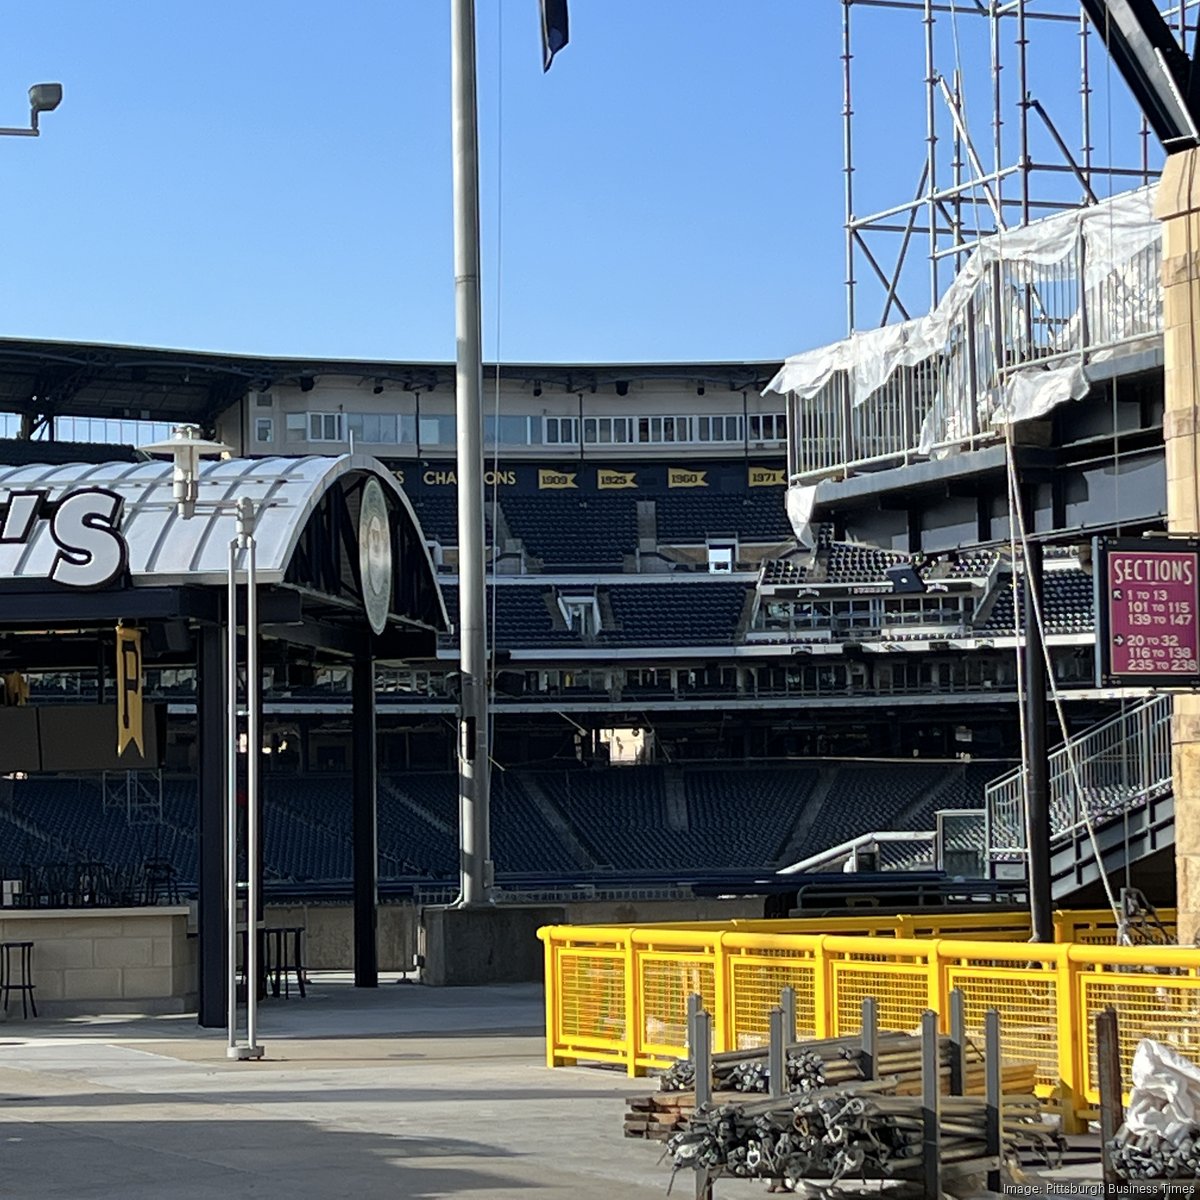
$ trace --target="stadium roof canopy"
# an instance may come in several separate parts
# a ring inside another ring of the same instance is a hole
[[[37,653],[26,636],[6,643],[5,631],[32,633],[66,623],[83,631],[116,619],[217,620],[227,577],[230,544],[236,534],[235,502],[247,498],[257,511],[255,533],[258,582],[264,590],[264,632],[278,641],[338,655],[365,651],[378,658],[432,657],[436,634],[448,625],[433,566],[418,520],[390,472],[366,455],[345,456],[213,461],[200,465],[195,515],[182,517],[172,493],[172,465],[164,461],[0,468],[0,659]],[[378,597],[373,641],[367,642],[368,583]],[[373,544],[368,524],[371,488],[377,515]],[[51,649],[61,649],[60,630],[55,630]],[[58,657],[42,648],[43,662]]]
[[[178,350],[40,340],[0,339],[0,411],[34,416],[82,416],[163,421],[189,421],[207,425],[249,390],[266,390],[279,385],[297,385],[320,376],[346,376],[391,383],[420,392],[453,388],[455,364],[329,359],[269,358]],[[778,369],[778,363],[731,363],[696,364],[502,364],[501,377],[533,385],[561,387],[569,391],[587,391],[606,385],[657,380],[761,390]],[[487,367],[486,374],[494,378],[495,366]]]

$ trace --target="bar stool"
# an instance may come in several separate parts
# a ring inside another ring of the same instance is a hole
[[[290,972],[295,974],[301,999],[306,997],[303,957],[303,927],[268,927],[265,931],[272,961],[271,982],[273,996],[278,997],[282,986],[285,998],[290,997]]]
[[[35,986],[32,980],[32,951],[34,943],[30,941],[0,943],[0,1001],[3,1005],[3,1010],[7,1015],[11,992],[16,991],[21,994],[23,1018],[27,1019],[31,1008],[34,1018],[38,1016],[34,994]],[[14,983],[12,955],[14,951],[19,951],[19,961],[20,981]]]

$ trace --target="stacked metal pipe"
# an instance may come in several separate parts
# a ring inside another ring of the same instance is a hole
[[[1123,1124],[1111,1143],[1111,1162],[1118,1174],[1126,1180],[1140,1180],[1200,1178],[1200,1127],[1182,1127],[1166,1138],[1154,1133],[1133,1133]]]
[[[836,1183],[844,1179],[920,1180],[923,1169],[924,1118],[921,1098],[891,1094],[892,1080],[866,1081],[738,1104],[713,1104],[696,1112],[685,1131],[675,1134],[666,1145],[675,1169],[698,1168],[713,1178],[720,1175],[777,1180],[791,1187],[801,1180]],[[988,1170],[985,1100],[975,1097],[942,1097],[940,1101],[940,1157],[943,1174],[976,1174]],[[1002,1153],[1009,1158],[1019,1149],[1035,1149],[1051,1164],[1061,1156],[1060,1135],[1042,1122],[1039,1104],[1035,1096],[1004,1096],[1001,1108]]]
[[[896,1032],[879,1032],[873,1063],[869,1061],[859,1036],[794,1043],[786,1048],[785,1074],[787,1092],[811,1091],[829,1085],[855,1082],[871,1076],[892,1078],[899,1093],[920,1089],[921,1038]],[[713,1092],[767,1093],[770,1089],[767,1047],[713,1054]],[[668,1066],[659,1078],[660,1091],[692,1091],[695,1087],[695,1065],[687,1059]],[[982,1053],[969,1046],[962,1084],[966,1092],[982,1091],[983,1071]],[[1004,1088],[1011,1092],[1032,1091],[1034,1080],[1033,1064],[1004,1068]],[[949,1080],[952,1048],[949,1038],[939,1040],[940,1070],[944,1080]]]

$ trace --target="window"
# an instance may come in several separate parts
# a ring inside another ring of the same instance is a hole
[[[308,439],[313,442],[340,442],[346,440],[344,415],[340,413],[309,413],[308,418]]]
[[[273,442],[273,420],[270,418],[257,418],[255,426],[255,434],[257,442],[264,444],[269,444]]]
[[[485,442],[490,445],[497,445],[497,423],[499,430],[499,445],[523,446],[540,443],[541,424],[537,419],[524,416],[500,416],[498,422],[494,415],[487,415],[484,420],[484,432]]]
[[[256,406],[260,408],[271,408],[273,405],[273,395],[269,392],[260,392],[256,394]]]
[[[420,428],[419,439],[421,445],[428,446],[454,445],[456,440],[456,417],[452,414],[443,415],[421,416],[419,424]]]
[[[708,546],[708,569],[710,573],[732,573],[736,551],[736,547],[729,544],[721,544]]]
[[[578,445],[578,419],[574,417],[567,417],[549,416],[544,418],[544,439],[546,444],[559,445]]]
[[[625,417],[589,417],[584,420],[584,441],[593,444],[629,443],[632,439],[632,419]]]
[[[308,423],[307,414],[301,413],[289,413],[286,417],[286,435],[288,441],[306,441],[308,437]]]
[[[751,415],[749,419],[750,435],[750,440],[757,442],[782,441],[786,440],[786,417],[781,413],[776,414],[759,414]]]
[[[347,415],[347,426],[356,443],[397,445],[398,423],[396,414],[372,414],[352,413]]]
[[[740,442],[742,438],[742,418],[737,415],[716,416],[700,416],[695,418],[697,430],[697,440],[701,442]]]
[[[666,417],[643,417],[638,419],[638,441],[643,444],[671,444],[691,441],[690,418],[681,416],[668,416]]]

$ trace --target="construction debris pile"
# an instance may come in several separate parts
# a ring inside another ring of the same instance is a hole
[[[1135,1052],[1132,1070],[1133,1086],[1124,1122],[1110,1145],[1111,1162],[1118,1175],[1127,1180],[1200,1179],[1200,1069],[1168,1047],[1150,1039],[1143,1039]]]
[[[775,1180],[793,1188],[800,1180],[836,1183],[842,1180],[921,1180],[924,1170],[925,1119],[920,1097],[894,1095],[892,1080],[884,1079],[735,1104],[712,1104],[695,1113],[686,1130],[673,1135],[666,1145],[675,1169],[697,1168],[709,1174]],[[941,1097],[939,1129],[941,1176],[983,1174],[993,1165],[987,1145],[987,1104],[981,1097]],[[1035,1096],[1005,1096],[1001,1114],[1001,1157],[1011,1160],[1019,1150],[1036,1150],[1049,1166],[1060,1160],[1062,1147],[1058,1132],[1042,1123],[1039,1103]]]

